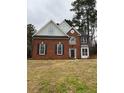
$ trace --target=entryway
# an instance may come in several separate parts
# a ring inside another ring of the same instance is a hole
[[[76,58],[76,49],[74,48],[69,48],[69,57],[72,58]]]
[[[89,56],[89,47],[87,45],[83,45],[82,47],[81,45],[81,58],[88,58]]]

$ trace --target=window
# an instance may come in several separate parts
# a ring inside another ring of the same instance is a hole
[[[63,47],[64,49],[63,44],[59,43],[58,45],[57,43],[57,55],[63,55]]]
[[[72,35],[74,32],[74,30],[71,30]]]
[[[87,56],[87,49],[82,49],[82,52],[83,56]]]
[[[74,37],[70,37],[69,44],[73,44],[71,45],[76,44],[76,38]]]
[[[82,37],[81,38],[81,43],[87,43],[87,38],[85,37],[86,38]]]
[[[46,50],[45,43],[44,45],[42,41],[42,44],[39,45],[39,55],[45,55],[45,48]]]
[[[81,58],[88,58],[89,56],[89,46],[87,45],[81,45]]]

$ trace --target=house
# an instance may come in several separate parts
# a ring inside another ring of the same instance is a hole
[[[87,43],[87,39],[82,37],[81,36],[81,35],[75,28],[70,26],[65,20],[62,23],[58,24],[57,24],[51,20],[43,27],[37,32],[33,35],[32,46],[32,58],[35,59],[39,60],[42,59],[73,59],[88,58],[89,56],[89,48]]]

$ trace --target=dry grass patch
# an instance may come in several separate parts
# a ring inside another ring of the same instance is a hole
[[[96,93],[96,59],[86,59],[84,60],[28,60],[28,93]]]

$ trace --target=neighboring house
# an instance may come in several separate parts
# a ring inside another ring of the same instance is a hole
[[[66,59],[73,59],[88,58],[89,56],[89,48],[87,43],[87,39],[80,34],[74,27],[72,27],[64,20],[62,23],[58,24],[55,23],[51,20],[43,27],[37,32],[33,35],[32,46],[32,58],[35,59]]]

